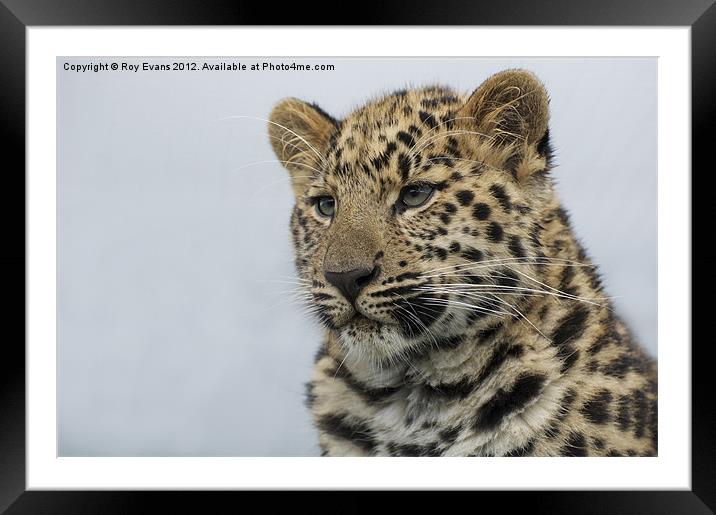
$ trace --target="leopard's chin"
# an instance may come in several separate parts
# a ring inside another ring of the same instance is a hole
[[[365,333],[379,333],[385,326],[397,325],[397,322],[391,318],[387,319],[375,316],[370,313],[366,313],[358,307],[343,313],[332,318],[333,325],[335,329],[343,331],[348,330],[352,332],[360,334]]]
[[[353,311],[351,314],[344,316],[339,320],[334,320],[334,329],[338,332],[343,333],[347,333],[354,337],[380,333],[384,323],[364,315],[357,311]]]
[[[384,323],[364,315],[357,311],[356,311],[352,318],[348,321],[347,326],[359,334],[364,333],[368,333],[379,332]]]
[[[383,367],[388,363],[392,362],[392,356],[398,353],[411,343],[401,335],[397,324],[389,324],[360,315],[356,315],[346,324],[337,331],[338,339],[344,350],[352,355],[346,364],[350,369],[366,367],[370,369],[375,368],[371,365]],[[356,352],[350,352],[353,348],[359,350]]]

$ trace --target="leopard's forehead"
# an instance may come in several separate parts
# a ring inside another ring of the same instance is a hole
[[[345,118],[346,121],[361,122],[381,122],[388,123],[392,121],[399,121],[417,115],[423,110],[425,115],[435,112],[443,111],[450,108],[454,108],[462,102],[462,96],[452,89],[444,86],[429,86],[421,88],[398,90],[386,95],[379,96],[369,100],[362,106],[356,109]]]
[[[457,110],[464,104],[466,97],[449,88],[438,86],[432,86],[424,88],[400,90],[371,100],[345,117],[339,124],[331,139],[326,157],[327,176],[339,180],[363,175],[374,179],[378,176],[388,178],[392,175],[397,175],[396,179],[406,180],[411,171],[426,163],[425,154],[451,143],[444,135],[454,129]]]

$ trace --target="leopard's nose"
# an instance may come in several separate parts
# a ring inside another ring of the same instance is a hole
[[[378,276],[379,271],[379,267],[375,266],[372,270],[367,268],[362,268],[341,272],[332,272],[326,271],[324,274],[327,281],[336,287],[352,305],[362,289]]]

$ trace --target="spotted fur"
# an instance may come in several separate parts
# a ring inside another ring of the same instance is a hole
[[[550,174],[551,151],[548,127],[548,97],[542,84],[529,71],[509,70],[490,77],[469,96],[439,86],[399,91],[371,101],[338,121],[313,104],[294,99],[283,100],[271,113],[269,133],[275,152],[290,173],[297,202],[290,221],[302,295],[326,329],[306,398],[314,418],[323,455],[337,456],[654,456],[657,451],[657,388],[655,363],[640,349],[604,295],[598,273],[573,233],[567,214],[559,203]],[[375,270],[352,305],[326,278],[326,271]],[[429,184],[434,194],[420,207],[408,209],[397,202],[402,188],[411,184]],[[316,197],[334,197],[336,211],[330,219],[316,212]]]

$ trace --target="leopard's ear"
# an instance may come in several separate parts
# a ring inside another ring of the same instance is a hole
[[[513,69],[500,72],[488,78],[474,91],[458,114],[463,124],[484,135],[501,151],[506,151],[505,167],[511,171],[518,180],[523,180],[537,173],[544,172],[549,168],[551,153],[548,128],[549,114],[549,98],[543,85],[532,72],[519,69]]]
[[[294,98],[287,98],[278,103],[271,111],[268,130],[270,141],[276,155],[291,175],[294,192],[298,197],[303,192],[311,177],[319,169],[329,141],[330,137],[337,127],[337,121],[314,104],[310,104]]]

